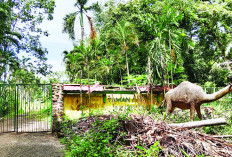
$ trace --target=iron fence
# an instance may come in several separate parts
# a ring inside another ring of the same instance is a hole
[[[3,132],[36,132],[51,131],[51,118],[52,92],[51,85],[45,84],[0,84],[0,133]]]

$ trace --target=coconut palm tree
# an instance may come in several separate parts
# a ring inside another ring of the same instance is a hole
[[[66,70],[70,79],[71,82],[76,82],[76,81],[78,77],[79,72],[80,74],[80,99],[81,105],[83,104],[82,95],[82,80],[83,72],[85,64],[84,60],[86,59],[84,57],[81,50],[83,47],[81,46],[79,47],[74,47],[74,49],[73,50],[69,52],[65,51],[63,52],[64,56],[64,61],[66,65]]]
[[[76,12],[68,14],[64,17],[63,33],[68,33],[70,38],[73,40],[75,40],[75,34],[74,27],[77,15],[80,15],[80,19],[81,33],[81,44],[83,44],[84,40],[84,14],[85,14],[89,21],[91,29],[91,33],[93,29],[94,30],[91,18],[88,15],[87,17],[87,12],[90,10],[99,10],[100,7],[99,7],[98,3],[96,3],[90,6],[91,7],[86,7],[88,0],[76,0],[76,3],[73,5],[79,9]]]
[[[72,82],[77,80],[78,74],[79,72],[80,74],[80,93],[81,105],[82,103],[82,79],[84,72],[84,68],[86,68],[88,76],[88,87],[90,92],[90,69],[94,68],[95,64],[95,56],[97,52],[94,51],[97,51],[96,47],[91,47],[94,45],[81,45],[79,46],[75,46],[73,50],[69,52],[65,51],[64,54],[65,55],[64,58],[66,65],[66,70],[69,74],[70,79]],[[89,108],[91,103],[90,100],[90,94],[88,91],[89,97]]]

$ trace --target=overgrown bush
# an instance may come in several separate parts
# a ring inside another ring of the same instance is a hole
[[[116,137],[121,133],[117,131],[121,129],[120,128],[119,119],[110,119],[112,120],[107,120],[103,122],[99,121],[101,120],[96,120],[92,125],[90,130],[82,134],[79,133],[79,131],[84,131],[80,128],[71,127],[76,123],[72,123],[71,121],[64,122],[62,127],[62,132],[64,132],[65,136],[61,141],[62,141],[62,143],[66,145],[66,150],[67,156],[99,156],[115,156],[116,152],[116,150],[119,146],[117,145],[117,141]]]
[[[162,118],[164,110],[161,108],[153,107],[149,109],[138,110],[140,111],[135,110],[130,107],[126,107],[123,111],[119,110],[115,111],[109,115],[101,115],[100,117],[98,112],[91,113],[89,117],[82,118],[77,122],[66,120],[63,124],[62,131],[66,137],[61,140],[66,146],[66,156],[118,156],[122,157],[149,156],[157,156],[158,153],[165,153],[167,150],[160,148],[161,144],[156,140],[154,144],[147,146],[139,140],[135,143],[131,144],[136,146],[133,147],[128,146],[128,137],[130,140],[129,132],[133,131],[134,121],[131,120],[130,116],[137,115],[152,117],[155,121],[159,122]],[[202,105],[201,108],[204,119],[209,119],[223,117],[227,119],[227,125],[216,126],[212,126],[194,129],[197,131],[202,132],[213,135],[230,135],[232,132],[231,128],[232,126],[232,112],[229,101],[226,102],[221,102],[206,104]],[[187,122],[190,120],[190,116],[189,110],[176,110],[170,115],[169,115],[165,121],[168,123],[176,123]],[[181,150],[182,155],[189,154],[188,150],[186,149]],[[206,109],[211,109],[210,113],[206,113]],[[197,114],[195,114],[195,120],[200,120],[197,118]],[[205,152],[201,152],[199,155],[203,154]],[[132,126],[128,127],[131,122]],[[86,123],[90,124],[89,127]],[[140,125],[135,125],[137,127]],[[136,135],[134,137],[138,138]]]

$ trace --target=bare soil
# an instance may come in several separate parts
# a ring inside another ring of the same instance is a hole
[[[59,139],[55,137],[49,132],[45,132],[41,133],[4,133],[0,134],[0,157],[51,157],[63,157],[64,155],[63,151],[64,147],[65,146],[61,145]]]

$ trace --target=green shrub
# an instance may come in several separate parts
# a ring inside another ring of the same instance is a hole
[[[82,157],[91,156],[115,156],[117,147],[118,147],[116,143],[116,139],[119,135],[119,130],[120,124],[118,120],[119,119],[114,119],[110,120],[107,120],[103,122],[102,122],[98,120],[92,124],[92,129],[89,131],[83,134],[78,134],[71,130],[70,127],[72,125],[69,121],[63,124],[63,128],[62,130],[64,133],[66,137],[62,139],[61,140],[62,143],[66,145],[67,152],[67,156],[84,156]]]
[[[152,145],[148,150],[144,148],[141,146],[136,146],[137,148],[141,150],[142,151],[139,151],[140,156],[149,157],[154,156],[152,157],[157,157],[160,150],[162,150],[162,148],[157,145],[159,145],[159,141],[158,141]]]

